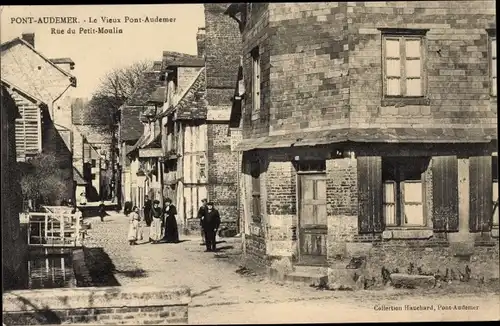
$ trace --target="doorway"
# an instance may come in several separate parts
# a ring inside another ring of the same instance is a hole
[[[327,211],[326,188],[326,174],[314,174],[298,174],[299,194],[299,251],[298,262],[302,265],[327,265]]]

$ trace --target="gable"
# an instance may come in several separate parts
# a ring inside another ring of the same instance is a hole
[[[70,86],[75,86],[75,78],[62,70],[48,60],[24,42],[20,41],[18,42],[9,42],[9,46],[2,45],[1,50],[1,64],[2,78],[40,99],[46,103],[51,103],[55,100]]]

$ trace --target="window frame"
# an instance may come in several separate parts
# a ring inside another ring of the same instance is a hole
[[[381,56],[382,72],[381,76],[382,80],[382,106],[386,106],[395,105],[402,102],[409,105],[429,105],[428,92],[427,59],[427,43],[426,34],[429,29],[406,29],[384,28],[380,28],[381,34]],[[420,40],[420,75],[421,95],[406,95],[407,91],[406,83],[407,79],[406,74],[407,74],[406,63],[408,59],[406,56],[406,39],[416,39]],[[387,58],[386,39],[394,39],[399,41],[400,51],[399,55],[400,65],[400,95],[387,95]]]
[[[252,63],[252,70],[251,68],[252,74],[251,78],[252,102],[252,118],[260,113],[261,105],[261,77],[262,73],[261,64],[261,59],[260,50],[258,46],[250,52]]]
[[[489,34],[488,41],[488,50],[489,56],[488,54],[489,62],[489,75],[490,87],[489,92],[491,97],[497,97],[497,87],[493,87],[494,85],[497,86],[497,76],[493,77],[493,72],[496,72],[497,58],[497,53],[493,58],[493,42],[495,42],[495,46],[497,41],[496,36],[496,32],[493,32]],[[493,64],[493,60],[495,61],[495,65],[494,65]],[[496,46],[495,47],[496,50]]]
[[[421,173],[420,179],[410,179],[406,180],[402,171],[403,167],[400,166],[404,163],[396,161],[397,165],[392,167],[392,178],[382,178],[382,203],[381,207],[382,211],[382,216],[385,227],[392,230],[397,229],[430,229],[428,217],[426,199],[426,191],[425,172]],[[405,224],[405,217],[404,184],[406,183],[417,183],[421,184],[421,190],[422,192],[421,197],[422,201],[420,203],[422,206],[423,224]],[[394,217],[395,224],[389,224],[387,218],[385,210],[386,205],[385,196],[385,190],[384,185],[387,183],[394,183],[394,199],[395,219]],[[382,168],[384,171],[384,157],[382,160]]]

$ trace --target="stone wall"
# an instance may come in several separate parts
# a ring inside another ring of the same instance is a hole
[[[7,325],[56,324],[87,324],[91,323],[140,325],[145,324],[157,325],[162,324],[188,324],[188,305],[191,300],[190,289],[185,287],[165,288],[150,288],[100,287],[93,288],[53,289],[14,291],[3,295],[3,323]]]

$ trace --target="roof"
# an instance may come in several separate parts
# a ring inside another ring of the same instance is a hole
[[[205,66],[205,62],[204,58],[194,57],[195,58],[187,57],[185,58],[177,58],[173,59],[169,64],[168,62],[166,67],[203,67]]]
[[[155,118],[160,119],[175,112],[177,113],[176,119],[182,120],[199,119],[207,119],[206,83],[206,71],[203,67],[193,79],[188,87],[185,88],[184,92],[177,97],[178,101],[174,100],[174,105],[168,108],[160,114]]]
[[[176,120],[206,119],[207,117],[206,85],[206,73],[205,68],[203,68],[193,82],[186,92],[174,108],[176,112]]]
[[[284,136],[282,135],[269,136],[256,139],[245,139],[235,147],[237,151],[247,151],[255,149],[264,149],[284,147],[312,146],[351,141],[351,142],[372,143],[488,143],[497,138],[497,128],[386,128],[346,129],[331,130],[312,132],[299,132]]]
[[[4,86],[8,89],[10,89],[17,92],[30,101],[40,106],[42,105],[47,108],[47,104],[36,96],[11,83],[3,78],[0,78],[2,86]]]
[[[142,132],[141,134],[137,141],[133,146],[129,147],[126,148],[126,153],[127,155],[133,152],[142,146],[146,141],[147,140],[145,135]]]
[[[76,127],[80,134],[85,137],[89,144],[108,144],[112,143],[112,133],[110,127],[105,125],[78,125]]]
[[[158,71],[149,71],[144,73],[143,77],[139,80],[136,88],[129,99],[126,101],[125,106],[139,106],[146,105],[151,96],[157,88],[163,85],[163,81],[159,80],[162,74]]]
[[[5,108],[9,111],[6,112],[10,122],[14,123],[14,120],[21,117],[17,106],[14,99],[12,97],[5,86],[2,84],[0,89],[1,105],[1,109]]]
[[[145,107],[142,106],[126,106],[121,108],[120,137],[121,141],[135,141],[140,138],[142,134],[144,129],[144,125],[140,120],[140,116]]]
[[[179,62],[180,59],[201,59],[196,55],[191,55],[189,54],[172,51],[164,51],[163,53],[162,66],[162,71],[165,71],[169,65],[175,61]]]
[[[76,183],[78,185],[86,185],[88,183],[83,177],[79,171],[74,167],[73,168],[73,179]]]
[[[76,78],[71,74],[59,67],[49,59],[47,58],[38,51],[27,42],[21,38],[19,37],[18,37],[6,42],[5,42],[0,45],[0,51],[4,51],[17,44],[21,44],[26,46],[38,55],[48,63],[54,67],[58,70],[63,74],[71,78],[76,80]]]

